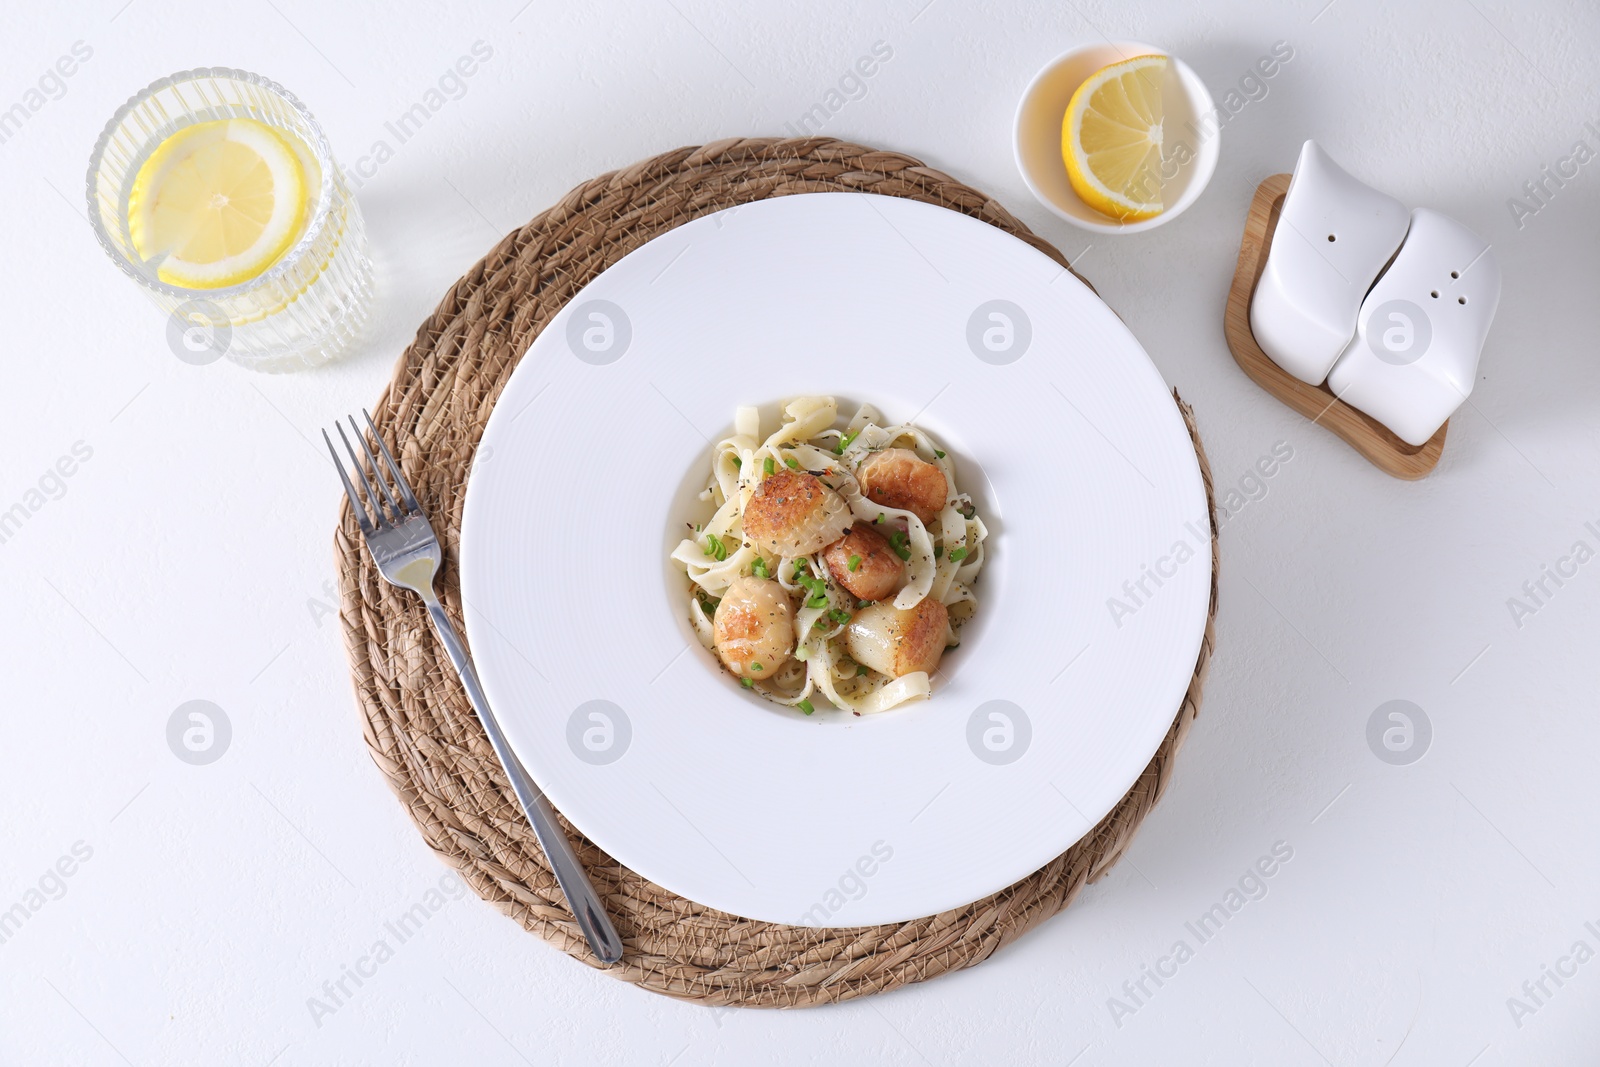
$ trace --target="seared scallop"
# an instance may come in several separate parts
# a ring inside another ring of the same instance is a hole
[[[926,525],[931,524],[946,504],[947,479],[939,467],[920,458],[911,449],[891,448],[872,454],[862,462],[856,473],[863,495],[877,503],[912,512]]]
[[[856,662],[882,674],[897,678],[918,671],[932,673],[937,667],[945,649],[948,615],[945,605],[928,596],[911,609],[900,609],[887,601],[871,604],[856,613],[847,630],[847,643],[851,656]]]
[[[884,538],[868,525],[857,523],[846,536],[829,547],[824,554],[824,560],[834,580],[859,600],[877,601],[891,596],[899,589],[905,566]]]
[[[713,645],[720,659],[735,675],[760,680],[772,677],[788,660],[794,647],[791,602],[779,582],[744,576],[731,583],[716,609],[713,622]]]
[[[811,473],[784,469],[767,477],[756,487],[743,512],[744,537],[764,553],[784,557],[808,556],[839,539],[852,522],[850,509],[841,496]]]

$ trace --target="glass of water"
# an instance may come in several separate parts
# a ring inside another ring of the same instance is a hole
[[[334,358],[359,336],[370,315],[373,275],[361,214],[320,126],[299,99],[273,81],[239,69],[201,68],[161,78],[130,99],[113,116],[95,144],[87,176],[88,213],[99,242],[123,272],[136,281],[169,316],[167,335],[174,352],[188,363],[208,363],[224,356],[250,369],[275,372],[315,366]],[[242,229],[252,243],[244,251],[219,246]],[[219,238],[208,242],[191,236],[209,222]],[[188,235],[186,246],[162,235]]]

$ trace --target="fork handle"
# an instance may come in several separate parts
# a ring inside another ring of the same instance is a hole
[[[530,777],[510,747],[492,711],[470,657],[437,595],[424,595],[431,622],[463,684],[469,700],[478,717],[549,862],[581,930],[594,954],[606,965],[620,961],[623,952],[620,939],[596,891],[565,834],[556,823],[553,809],[539,786]]]

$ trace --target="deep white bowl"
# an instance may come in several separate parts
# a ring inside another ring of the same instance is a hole
[[[496,403],[467,492],[458,559],[468,635],[485,690],[519,759],[569,821],[618,862],[687,899],[751,919],[832,927],[901,922],[997,893],[1053,860],[1098,823],[1145,771],[1184,697],[1204,635],[1212,565],[1205,490],[1194,448],[1166,383],[1130,331],[1100,299],[1036,248],[965,214],[893,196],[817,193],[773,198],[708,215],[661,234],[590,281],[533,341]],[[781,709],[740,688],[687,626],[687,584],[665,558],[697,511],[713,442],[728,435],[736,405],[774,403],[808,393],[876,403],[893,420],[912,418],[944,444],[991,530],[977,616],[942,664],[929,700],[858,718],[818,705],[811,716]],[[999,315],[1012,327],[998,350],[985,337]]]
[[[1050,62],[1033,78],[1020,101],[1015,120],[1014,153],[1021,176],[1035,197],[1056,215],[1086,230],[1108,233],[1132,233],[1152,229],[1174,219],[1199,197],[1212,176],[1220,151],[1220,128],[1216,126],[1213,101],[1203,82],[1189,66],[1165,50],[1139,42],[1119,41],[1086,45],[1070,50]],[[1119,60],[1152,54],[1168,55],[1177,77],[1165,97],[1164,150],[1169,159],[1176,155],[1175,143],[1183,142],[1193,155],[1163,187],[1164,211],[1151,219],[1124,223],[1098,212],[1081,199],[1071,185],[1061,153],[1062,122],[1074,91],[1099,69]]]

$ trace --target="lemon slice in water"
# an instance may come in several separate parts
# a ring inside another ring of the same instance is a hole
[[[162,141],[137,172],[129,197],[130,236],[138,256],[155,264],[160,280],[182,287],[205,289],[234,285],[257,276],[277,261],[299,236],[309,211],[305,169],[286,135],[253,118],[209,121],[184,128]]]
[[[1163,136],[1162,88],[1168,72],[1167,56],[1147,55],[1112,64],[1096,72],[1075,91],[1064,118],[1062,136],[1063,156],[1071,182],[1078,195],[1094,209],[1114,218],[1130,221],[1152,218],[1163,211],[1160,168]]]

